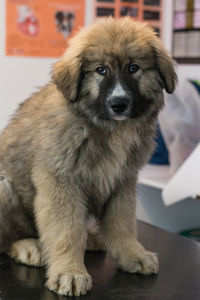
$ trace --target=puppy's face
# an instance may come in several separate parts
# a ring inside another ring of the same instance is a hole
[[[137,103],[140,97],[140,95],[137,82],[133,75],[139,71],[139,65],[134,63],[130,63],[126,65],[121,64],[117,62],[109,65],[105,65],[101,64],[100,66],[96,68],[96,72],[98,75],[95,74],[96,83],[99,85],[98,90],[98,95],[96,101],[96,110],[99,111],[99,118],[110,120],[124,120],[128,118],[136,117],[141,107],[136,108]]]
[[[118,21],[108,18],[106,21],[94,24],[91,28],[79,33],[72,43],[63,59],[59,62],[54,70],[54,77],[55,81],[65,96],[72,103],[72,108],[88,118],[96,124],[119,122],[129,119],[147,118],[158,113],[163,104],[163,91],[164,87],[170,94],[173,91],[176,79],[172,61],[151,29],[143,24],[134,22],[128,18],[122,19]]]
[[[145,114],[153,104],[155,96],[157,103],[156,107],[160,107],[162,104],[162,92],[163,88],[162,83],[157,72],[150,63],[153,59],[149,60],[149,52],[146,57],[131,58],[128,52],[125,48],[122,48],[123,53],[123,57],[117,56],[110,51],[109,55],[104,54],[102,58],[98,61],[91,62],[90,57],[91,57],[90,52],[86,55],[83,66],[82,81],[79,102],[77,102],[76,107],[81,109],[85,112],[88,111],[93,117],[93,119],[122,121],[123,120],[137,118]]]

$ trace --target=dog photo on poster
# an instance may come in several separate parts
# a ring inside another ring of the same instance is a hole
[[[85,0],[42,0],[44,1],[36,0],[7,0],[6,15],[7,15],[6,22],[6,54],[9,55],[19,56],[48,57],[58,57],[63,53],[66,47],[66,40],[74,34],[80,26],[84,25]]]

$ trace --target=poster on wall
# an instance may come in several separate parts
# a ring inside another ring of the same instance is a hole
[[[7,0],[6,11],[6,55],[17,56],[48,57],[59,57],[64,51],[66,47],[68,38],[74,35],[75,32],[82,26],[84,26],[85,6],[85,0]]]

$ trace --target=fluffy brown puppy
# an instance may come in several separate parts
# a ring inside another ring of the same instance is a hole
[[[26,264],[39,266],[43,264],[47,266],[47,285],[49,289],[63,295],[83,295],[92,288],[92,281],[84,265],[84,255],[87,245],[89,249],[102,249],[105,245],[122,269],[129,272],[145,274],[158,273],[158,261],[156,255],[145,250],[136,238],[135,203],[135,193],[138,171],[149,158],[154,148],[154,139],[157,115],[163,104],[163,88],[170,94],[174,90],[176,78],[173,62],[152,30],[146,25],[135,22],[128,18],[117,20],[107,18],[81,31],[71,40],[68,48],[61,59],[53,67],[51,82],[30,98],[22,103],[8,126],[0,137],[0,160],[1,170],[0,193],[0,249],[7,252],[18,261]],[[99,233],[88,234],[88,222],[90,214],[95,216],[99,224]]]

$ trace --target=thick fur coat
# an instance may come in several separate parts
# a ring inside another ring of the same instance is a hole
[[[47,285],[50,290],[65,295],[83,295],[92,288],[92,282],[84,264],[84,254],[86,249],[99,250],[107,248],[123,270],[143,274],[158,273],[158,261],[156,255],[145,250],[136,239],[135,204],[135,193],[138,171],[148,160],[153,150],[157,116],[163,105],[163,88],[169,93],[174,91],[176,79],[173,62],[152,29],[145,25],[127,18],[116,20],[109,18],[98,22],[86,29],[82,29],[70,42],[69,47],[61,58],[54,66],[52,72],[52,80],[38,92],[21,104],[0,139],[0,252],[6,252],[21,263],[38,266],[45,264],[47,268]],[[96,219],[98,224],[91,230],[91,216]]]

